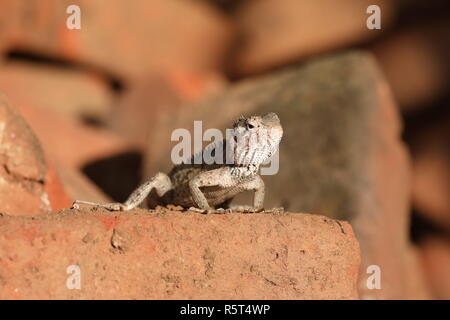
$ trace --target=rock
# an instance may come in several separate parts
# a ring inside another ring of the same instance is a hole
[[[411,147],[413,155],[413,178],[412,183],[413,203],[418,212],[434,224],[450,231],[450,151],[449,147],[450,143],[450,114],[441,114],[439,118],[424,124],[423,126],[417,129],[411,138]]]
[[[424,269],[431,287],[435,299],[441,299],[450,300],[450,242],[447,238],[438,236],[437,236],[427,238],[421,245],[422,261]]]
[[[36,214],[49,212],[51,208],[48,195],[44,187],[47,170],[46,164],[41,146],[38,140],[25,121],[17,111],[9,106],[5,96],[0,93],[0,212],[13,215],[22,214]]]
[[[180,0],[138,0],[128,3],[118,0],[88,1],[84,0],[76,2],[81,11],[81,29],[69,30],[65,24],[69,16],[65,11],[74,1],[49,0],[44,3],[36,0],[28,1],[1,1],[0,6],[8,12],[7,27],[3,33],[3,37],[9,49],[20,50],[88,65],[123,78],[145,74],[157,70],[217,70],[221,68],[234,31],[226,17],[205,2]]]
[[[376,56],[387,78],[399,107],[406,112],[412,112],[440,98],[445,95],[450,77],[450,70],[448,66],[448,58],[450,54],[450,46],[443,40],[450,37],[448,18],[444,21],[436,21],[402,29],[390,35],[381,41],[373,45],[371,49]]]
[[[7,299],[358,299],[356,285],[359,263],[359,246],[349,224],[319,216],[304,214],[242,214],[206,215],[162,209],[151,214],[142,210],[112,214],[103,210],[93,211],[85,210],[80,212],[68,210],[38,218],[0,216],[0,261],[7,261],[0,270],[0,296]],[[66,285],[74,276],[66,272],[70,266],[78,266],[81,278],[80,289],[69,289]]]
[[[229,127],[232,120],[241,115],[262,114],[272,111],[278,114],[284,129],[284,135],[280,147],[279,170],[277,174],[263,176],[266,186],[265,208],[282,206],[291,211],[303,211],[319,213],[334,218],[350,221],[360,242],[362,254],[360,293],[362,298],[402,299],[418,297],[407,286],[416,279],[409,279],[409,274],[418,272],[405,272],[411,263],[410,245],[408,240],[410,192],[410,164],[409,157],[400,138],[401,123],[388,86],[372,56],[365,52],[355,51],[320,58],[298,67],[243,81],[224,92],[201,103],[181,108],[175,113],[166,114],[155,121],[146,159],[146,176],[150,177],[159,171],[167,171],[172,165],[170,158],[171,149],[177,142],[169,143],[171,134],[176,128],[185,128],[192,131],[194,120],[203,120],[203,129]],[[382,271],[382,290],[370,290],[366,287],[367,267],[378,264]],[[249,203],[250,197],[242,199]],[[426,288],[421,291],[426,295]]]
[[[285,65],[291,62],[305,57],[350,45],[379,35],[384,30],[388,28],[393,19],[395,8],[393,2],[366,0],[350,0],[337,2],[332,0],[303,1],[293,0],[278,1],[274,0],[247,1],[236,10],[235,19],[240,36],[240,44],[232,61],[232,69],[239,74],[247,74],[259,72],[275,67]],[[376,4],[381,8],[382,30],[369,30],[365,22],[369,16],[366,12],[368,6]]]
[[[104,121],[109,113],[113,97],[106,82],[92,73],[74,68],[50,66],[43,64],[24,62],[10,62],[0,66],[0,87],[14,105],[28,104],[32,104],[40,106],[70,117],[82,119],[94,119],[98,121]]]

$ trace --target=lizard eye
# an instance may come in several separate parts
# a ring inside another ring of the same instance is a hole
[[[248,129],[253,129],[254,127],[254,125],[248,123],[247,126]]]

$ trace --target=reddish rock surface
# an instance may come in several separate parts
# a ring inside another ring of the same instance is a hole
[[[0,297],[4,299],[102,299],[106,298],[147,299],[357,299],[356,285],[359,263],[359,248],[358,243],[349,224],[320,216],[304,214],[245,214],[205,215],[160,209],[155,212],[136,210],[132,212],[112,214],[100,210],[96,212],[67,210],[42,217],[0,217]],[[81,273],[81,290],[70,290],[65,286],[69,275],[65,272],[70,265],[78,265]]]
[[[425,271],[428,281],[429,281],[434,298],[439,299],[444,299],[449,300],[450,298],[450,239],[444,237],[434,236],[425,240],[421,245],[421,251],[423,267]]]
[[[44,186],[47,170],[43,152],[38,140],[25,121],[17,111],[9,106],[5,96],[0,93],[0,212],[11,214],[32,214],[45,213],[49,212],[51,208],[48,195],[45,191]]]
[[[348,0],[344,1],[322,0],[309,1],[287,0],[282,1],[272,0],[254,0],[247,1],[237,10],[235,18],[240,34],[240,41],[233,62],[233,70],[240,74],[254,73],[285,64],[310,55],[325,52],[369,38],[379,35],[382,30],[386,30],[392,20],[395,10],[393,2],[368,0]],[[366,25],[366,20],[369,16],[366,12],[367,7],[374,4],[379,5],[381,9],[382,21],[382,29],[378,30],[369,30]]]
[[[1,36],[9,49],[26,51],[88,64],[123,77],[140,75],[152,70],[204,70],[221,69],[232,35],[231,26],[226,17],[213,7],[202,1],[170,0],[137,0],[130,2],[124,2],[120,0],[95,1],[81,0],[76,3],[81,8],[81,30],[69,30],[66,25],[66,21],[69,16],[66,12],[67,7],[75,3],[69,0],[52,0],[43,2],[38,0],[12,1],[0,1],[3,12],[8,14]]]

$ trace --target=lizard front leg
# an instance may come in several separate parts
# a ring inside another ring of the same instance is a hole
[[[253,207],[245,206],[233,206],[229,207],[234,211],[251,212],[261,212],[264,208],[265,186],[264,182],[260,176],[256,175],[251,181],[245,182],[241,185],[242,191],[254,191]]]
[[[200,188],[205,187],[216,186],[225,188],[230,187],[235,185],[236,183],[232,178],[227,167],[217,169],[203,172],[199,174],[193,178],[189,181],[189,188],[192,199],[197,208],[203,211],[209,212],[213,210],[209,204],[208,201],[203,193]],[[228,199],[221,199],[222,202]]]
[[[158,196],[163,197],[165,193],[172,189],[172,184],[170,179],[165,173],[159,173],[135,189],[124,203],[108,203],[104,204],[98,203],[79,200],[75,200],[71,208],[78,208],[80,204],[92,205],[105,208],[111,211],[127,211],[133,209],[143,202],[148,195],[152,189],[155,189]]]

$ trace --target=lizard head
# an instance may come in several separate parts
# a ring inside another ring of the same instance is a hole
[[[241,117],[235,121],[233,126],[235,149],[235,163],[239,165],[248,165],[252,164],[258,166],[272,156],[277,150],[283,134],[283,130],[278,116],[273,112],[261,116]]]

